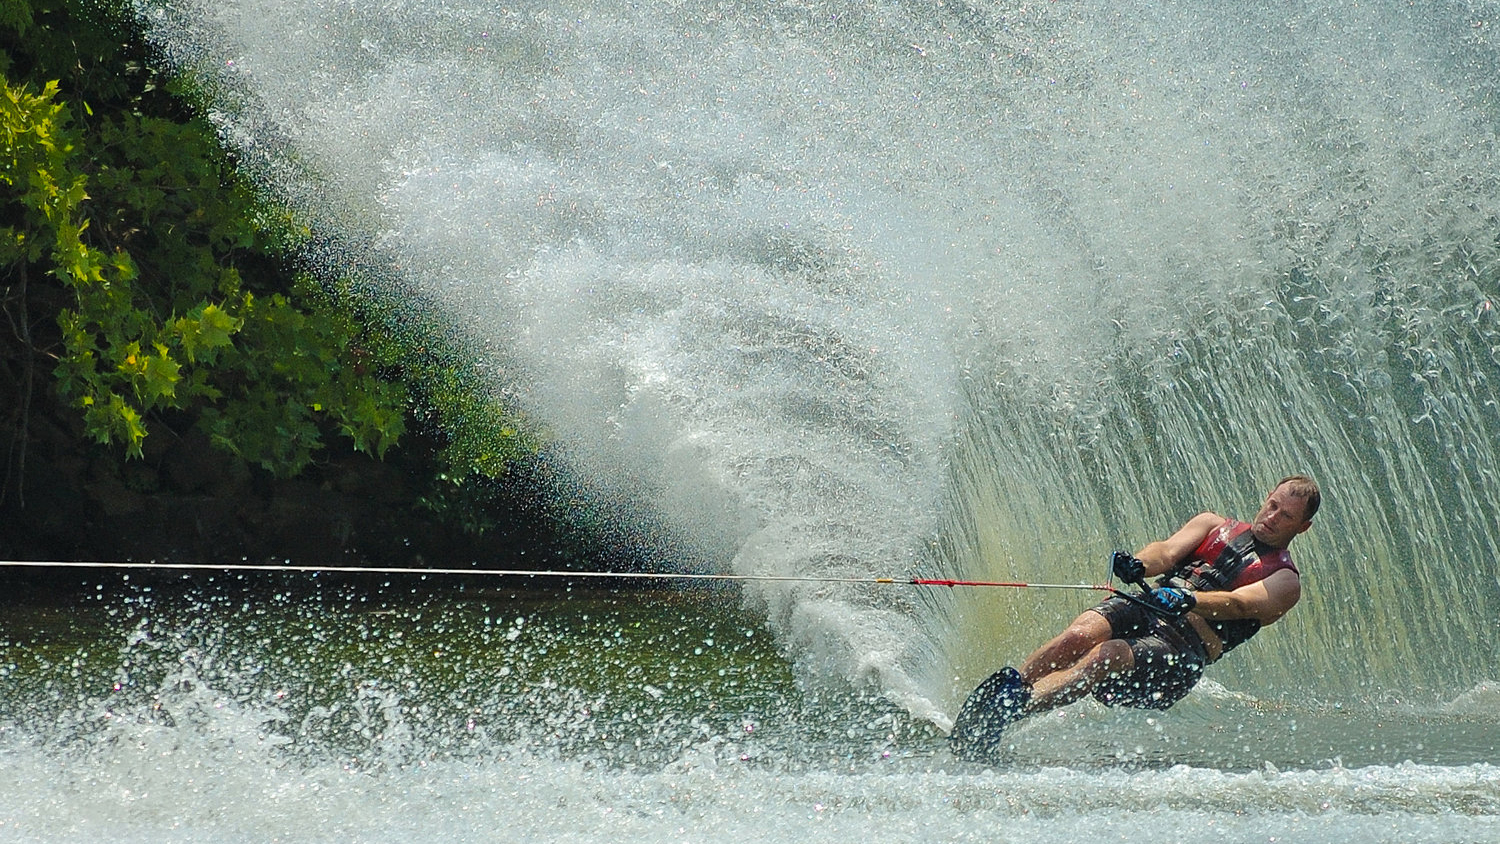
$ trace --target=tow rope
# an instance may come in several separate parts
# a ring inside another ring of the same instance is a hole
[[[512,569],[305,565],[291,564],[228,564],[116,561],[0,561],[0,568],[96,569],[199,572],[269,572],[315,574],[333,573],[355,575],[363,574],[539,578],[588,578],[611,579],[856,584],[885,584],[919,586],[1025,588],[1105,591],[1123,595],[1110,585],[967,580],[956,579],[836,576],[735,574],[569,570],[530,570]]]

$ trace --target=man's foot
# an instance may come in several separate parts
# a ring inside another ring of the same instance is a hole
[[[1014,668],[1007,666],[989,677],[970,694],[958,713],[949,737],[949,746],[954,755],[967,761],[989,761],[997,756],[1004,730],[1011,723],[1022,718],[1033,692]]]

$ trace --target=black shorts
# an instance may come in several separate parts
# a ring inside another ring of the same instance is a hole
[[[1113,637],[1128,642],[1136,665],[1131,673],[1121,677],[1109,677],[1100,682],[1093,691],[1094,697],[1105,705],[1164,710],[1183,698],[1197,683],[1208,660],[1201,638],[1186,619],[1168,620],[1127,599],[1113,597],[1092,608],[1109,622]]]

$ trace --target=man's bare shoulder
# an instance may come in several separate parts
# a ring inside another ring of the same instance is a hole
[[[1201,529],[1206,533],[1226,521],[1227,518],[1219,514],[1209,511],[1205,511],[1196,515],[1185,524],[1183,528],[1191,528]]]
[[[1198,514],[1187,521],[1174,535],[1173,539],[1179,544],[1190,540],[1194,547],[1205,538],[1208,534],[1226,521],[1225,517],[1214,512],[1206,511]]]
[[[1205,512],[1193,517],[1167,539],[1150,544],[1142,551],[1143,559],[1148,558],[1159,561],[1161,568],[1151,571],[1152,575],[1158,573],[1186,558],[1207,537],[1209,533],[1225,520],[1212,512]]]

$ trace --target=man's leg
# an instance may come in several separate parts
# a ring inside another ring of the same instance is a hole
[[[1071,668],[1082,658],[1100,645],[1112,639],[1114,635],[1110,622],[1101,614],[1091,609],[1082,613],[1061,633],[1032,653],[1022,664],[1019,672],[1023,680],[1033,686],[1043,678],[1055,672]]]
[[[1108,678],[1128,675],[1134,670],[1135,660],[1130,643],[1121,639],[1110,639],[1094,647],[1071,665],[1043,676],[1032,683],[1032,694],[1025,711],[1026,715],[1038,714],[1073,702],[1092,692],[1099,683]]]

